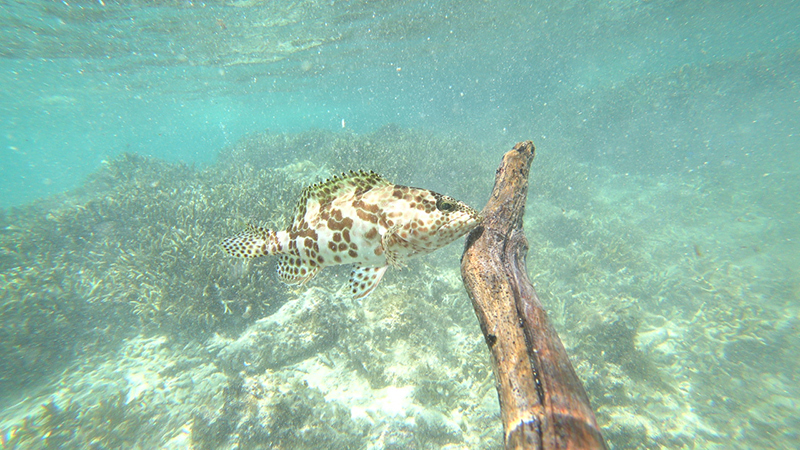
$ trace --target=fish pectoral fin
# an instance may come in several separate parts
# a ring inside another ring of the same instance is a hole
[[[350,278],[350,291],[355,299],[360,299],[365,297],[372,292],[381,280],[388,266],[376,267],[366,267],[358,265],[354,265]]]
[[[278,259],[277,270],[280,280],[284,283],[292,285],[303,285],[313,278],[319,270],[318,266],[313,267],[296,257],[285,255],[281,255]]]
[[[381,237],[381,245],[388,264],[393,267],[399,268],[406,267],[402,262],[396,249],[405,245],[408,243],[400,237],[397,232],[400,228],[399,224],[388,229]]]

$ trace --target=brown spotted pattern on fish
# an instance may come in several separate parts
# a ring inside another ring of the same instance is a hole
[[[417,255],[426,254],[446,245],[473,229],[481,220],[479,213],[460,201],[428,190],[392,184],[374,172],[352,171],[306,188],[302,193],[291,225],[286,231],[276,231],[250,225],[242,232],[223,241],[222,248],[234,257],[258,257],[268,255],[278,255],[278,277],[287,284],[302,284],[314,277],[322,267],[342,264],[353,264],[350,280],[350,291],[357,299],[366,296],[377,286],[389,265],[402,266],[407,259]]]

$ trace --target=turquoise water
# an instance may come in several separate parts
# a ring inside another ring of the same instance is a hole
[[[717,157],[744,146],[750,136],[790,136],[796,126],[791,69],[796,68],[797,12],[790,1],[761,5],[756,2],[561,2],[554,4],[499,2],[412,2],[402,7],[376,2],[80,2],[5,2],[2,6],[2,141],[1,206],[16,205],[75,186],[102,161],[126,150],[186,162],[208,163],[220,148],[255,130],[296,131],[312,128],[340,129],[342,121],[354,131],[365,132],[387,123],[460,132],[487,145],[535,138],[540,147],[562,148],[565,138],[581,136],[576,146],[591,155],[613,142],[645,152],[635,140],[669,134],[681,158]],[[716,79],[686,88],[684,106],[694,96],[718,94],[716,110],[702,117],[704,124],[682,114],[681,104],[648,104],[646,111],[631,110],[630,82],[640,83],[685,69],[765,59],[773,71],[760,80]],[[760,111],[736,111],[752,82],[766,91]],[[620,122],[641,117],[642,113],[654,114],[633,137],[619,127]],[[647,155],[641,153],[635,164],[649,168]],[[689,148],[687,141],[708,142],[705,148]],[[714,136],[697,136],[696,126]]]
[[[114,411],[120,424],[81,436],[53,433],[70,445],[230,448],[238,435],[240,448],[319,448],[319,441],[344,448],[499,448],[501,438],[486,351],[458,276],[459,243],[389,274],[370,299],[359,305],[336,294],[348,274],[334,269],[300,290],[280,285],[269,262],[238,266],[213,246],[248,220],[281,224],[290,215],[301,187],[347,169],[374,169],[397,183],[432,188],[480,208],[486,200],[500,155],[518,141],[532,139],[537,148],[525,225],[531,244],[530,275],[550,312],[613,448],[791,448],[798,439],[800,328],[800,34],[800,10],[792,1],[423,2],[157,1],[102,1],[0,1],[0,202],[3,347],[0,380],[8,412],[0,417],[3,440],[24,448],[40,436],[93,420],[89,411]],[[285,426],[270,418],[279,412],[303,419],[324,408],[335,434],[298,419]],[[247,342],[283,349],[288,357],[260,356]],[[267,338],[277,327],[295,331],[287,339]]]

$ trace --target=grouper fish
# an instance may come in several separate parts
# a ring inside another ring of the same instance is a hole
[[[343,264],[353,264],[348,287],[354,298],[364,298],[375,289],[389,266],[403,266],[405,261],[412,257],[429,253],[450,243],[470,231],[480,223],[481,217],[477,211],[460,201],[429,190],[393,184],[374,172],[352,171],[307,187],[302,192],[293,221],[286,231],[276,231],[249,224],[243,232],[222,241],[222,248],[231,256],[251,258],[273,255],[278,257],[277,270],[280,280],[288,284],[305,284],[324,267]]]

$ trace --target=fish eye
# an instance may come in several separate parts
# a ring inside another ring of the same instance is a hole
[[[452,211],[455,207],[454,203],[445,199],[439,199],[436,203],[436,208],[441,211],[446,212]]]

